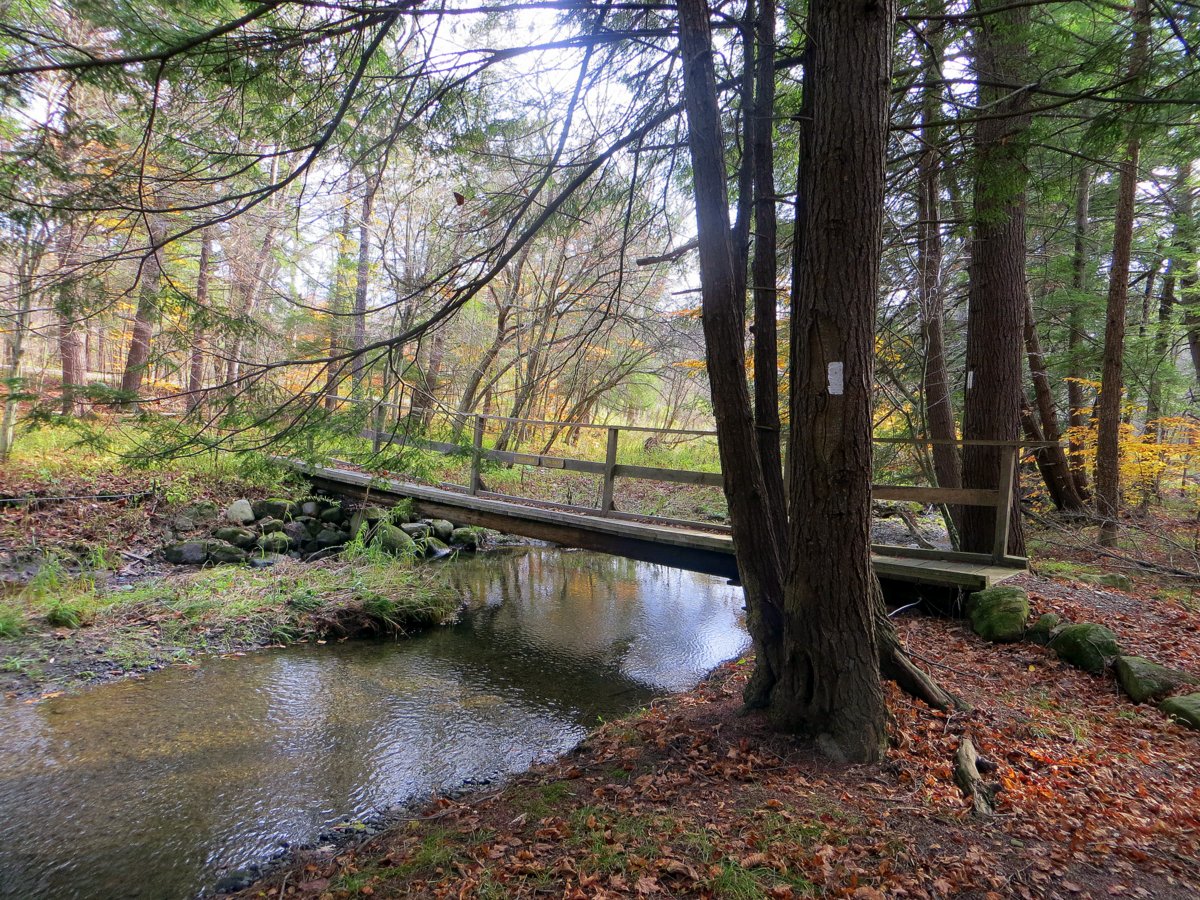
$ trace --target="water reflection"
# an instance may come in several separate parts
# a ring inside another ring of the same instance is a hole
[[[460,624],[406,641],[295,648],[207,662],[196,671],[169,670],[139,682],[122,682],[37,705],[0,704],[0,897],[185,897],[213,881],[220,872],[266,858],[285,841],[308,842],[340,815],[361,815],[473,780],[502,777],[571,748],[598,718],[618,715],[660,693],[687,688],[716,663],[743,650],[747,638],[739,623],[741,593],[715,578],[607,556],[543,548],[449,563],[445,571],[473,601]]]

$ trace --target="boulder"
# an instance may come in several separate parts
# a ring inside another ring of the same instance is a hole
[[[1084,575],[1080,576],[1079,580],[1089,584],[1113,588],[1127,592],[1132,590],[1132,583],[1129,577],[1125,575],[1117,573],[1108,573],[1099,575]]]
[[[322,510],[317,517],[320,522],[328,524],[336,524],[341,523],[344,519],[344,512],[341,504],[336,504],[326,509]]]
[[[225,519],[229,522],[235,525],[244,525],[254,521],[257,517],[250,502],[245,499],[238,499],[225,510]]]
[[[1054,613],[1044,613],[1027,630],[1026,635],[1027,639],[1034,643],[1045,645],[1049,644],[1057,630],[1064,625],[1062,617]]]
[[[256,501],[251,505],[256,519],[268,518],[281,519],[291,519],[299,512],[297,504],[290,500],[279,498],[270,498],[263,500]]]
[[[431,528],[428,524],[422,523],[405,523],[398,526],[403,530],[411,537],[415,539],[423,539],[431,533]]]
[[[1108,660],[1120,654],[1116,635],[1106,627],[1093,623],[1081,623],[1064,627],[1054,636],[1049,645],[1061,659],[1070,664],[1094,674],[1102,674]]]
[[[1175,696],[1162,701],[1158,706],[1161,710],[1181,723],[1195,729],[1200,729],[1200,693],[1192,693],[1185,695]]]
[[[998,586],[970,594],[966,609],[974,631],[986,640],[996,642],[1012,642],[1023,638],[1030,611],[1028,597],[1023,590],[1013,587]]]
[[[318,548],[323,550],[334,547],[339,547],[344,545],[351,539],[348,533],[338,530],[326,528],[320,531],[316,536],[315,541]]]
[[[216,540],[205,541],[206,547],[206,561],[214,563],[240,563],[246,560],[247,555],[244,550],[224,541]]]
[[[262,569],[273,567],[281,560],[287,558],[282,555],[274,553],[263,553],[261,554],[253,555],[249,558],[248,563],[251,568]]]
[[[371,545],[380,547],[387,552],[399,555],[415,553],[417,549],[416,544],[410,536],[398,527],[386,522],[381,522],[375,527],[370,540]]]
[[[286,534],[281,531],[277,531],[264,534],[259,537],[256,542],[257,547],[268,553],[285,553],[290,547],[293,541]]]
[[[454,526],[450,521],[443,519],[433,519],[430,523],[433,533],[440,541],[445,542],[450,540],[454,530]]]
[[[164,556],[168,562],[181,565],[192,564],[202,564],[207,558],[206,540],[187,540],[168,545],[163,550]]]
[[[311,518],[315,518],[319,517],[322,511],[322,505],[319,500],[309,499],[300,504],[300,515]]]
[[[265,534],[283,531],[285,523],[281,520],[276,518],[268,517],[257,522],[257,527],[261,533]]]
[[[186,516],[177,516],[171,521],[171,528],[177,532],[188,532],[196,529],[196,524],[194,520]]]
[[[480,534],[475,528],[467,527],[460,527],[453,530],[450,539],[450,545],[474,551],[478,549],[480,544]]]
[[[257,535],[252,529],[231,525],[218,528],[213,532],[215,538],[241,548],[247,548],[254,545]]]
[[[1197,679],[1186,672],[1160,665],[1144,658],[1133,656],[1119,656],[1116,662],[1116,672],[1118,680],[1128,696],[1136,703],[1140,703],[1163,698],[1182,685],[1195,683]]]

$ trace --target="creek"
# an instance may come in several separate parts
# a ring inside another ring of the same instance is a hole
[[[571,750],[597,722],[640,708],[656,696],[691,688],[714,666],[746,649],[741,590],[712,577],[611,556],[546,548],[524,548],[443,563],[468,603],[458,623],[404,639],[303,645],[205,661],[194,669],[175,668],[35,704],[0,701],[0,898],[184,898],[209,890],[224,874],[265,863],[288,848],[323,841],[336,825],[389,814],[439,793],[496,782]]]

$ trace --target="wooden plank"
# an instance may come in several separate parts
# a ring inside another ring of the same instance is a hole
[[[928,549],[894,545],[874,544],[870,547],[873,554],[939,560],[953,562],[974,563],[978,565],[997,565],[1005,568],[1009,567],[1023,571],[1027,568],[1028,560],[1022,557],[1006,556],[999,563],[989,554],[937,549]]]
[[[604,474],[604,464],[600,462],[562,457],[543,456],[509,451],[483,450],[482,457],[495,461],[508,464],[560,469],[591,474]]]
[[[929,504],[971,505],[993,507],[999,503],[999,493],[993,490],[944,488],[919,486],[877,485],[872,484],[872,500],[915,502]]]
[[[619,428],[608,428],[606,452],[606,457],[604,465],[601,510],[605,513],[611,512],[613,508],[615,471],[618,447]]]
[[[723,487],[723,479],[721,474],[688,470],[679,470],[629,465],[615,465],[614,474],[618,477],[719,487]]]
[[[993,560],[999,562],[1003,560],[1007,552],[1011,523],[1011,502],[1014,492],[1016,473],[1017,454],[1013,447],[1003,449],[1000,456],[1000,469],[997,495],[1003,501],[997,505],[995,517],[993,551]]]

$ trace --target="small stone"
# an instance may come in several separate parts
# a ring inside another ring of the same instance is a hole
[[[322,507],[320,502],[316,500],[306,500],[300,506],[300,514],[306,517],[315,518],[319,517],[322,511]]]
[[[342,522],[344,518],[343,508],[338,504],[325,509],[319,513],[317,517],[322,523],[333,524]]]
[[[453,529],[450,539],[450,545],[470,550],[478,550],[480,543],[480,538],[479,533],[476,529],[469,527],[461,527]]]
[[[254,545],[257,535],[250,529],[238,526],[223,526],[212,532],[215,538],[241,548],[247,548]]]
[[[289,500],[278,498],[255,501],[252,506],[256,519],[268,518],[283,519],[292,519],[298,511],[297,504]]]
[[[1161,699],[1182,685],[1196,683],[1197,679],[1186,672],[1160,665],[1144,658],[1133,656],[1122,656],[1117,659],[1115,666],[1118,680],[1128,696],[1136,703]]]
[[[320,523],[318,519],[308,516],[298,516],[293,521],[304,526],[310,537],[315,537],[324,526]]]
[[[1107,661],[1120,653],[1116,635],[1106,627],[1093,623],[1081,623],[1067,626],[1057,633],[1050,642],[1050,646],[1063,661],[1096,675],[1103,673]]]
[[[195,522],[190,518],[186,516],[177,516],[172,521],[172,528],[178,532],[185,532],[194,530],[197,527]]]
[[[1085,583],[1100,586],[1113,588],[1128,592],[1132,591],[1133,586],[1131,580],[1128,576],[1117,573],[1105,573],[1107,574],[1095,575],[1088,574],[1080,576],[1079,580]]]
[[[974,631],[986,640],[996,642],[1012,642],[1023,638],[1030,611],[1028,597],[1023,590],[1013,587],[998,586],[971,594],[967,603],[967,613]]]
[[[1027,631],[1026,636],[1031,642],[1043,645],[1049,644],[1058,628],[1062,627],[1063,619],[1055,613],[1045,613],[1039,617]]]
[[[254,521],[257,517],[250,502],[245,499],[239,499],[229,506],[225,512],[225,517],[227,521],[236,525],[244,525]]]
[[[264,534],[259,537],[256,542],[257,546],[262,550],[269,553],[284,553],[290,548],[292,541],[286,534],[281,531],[277,531]]]
[[[266,534],[276,532],[280,532],[284,530],[284,523],[281,519],[267,517],[256,524],[262,534]]]
[[[411,554],[416,552],[416,545],[412,538],[400,528],[385,522],[381,522],[375,528],[370,540],[370,544],[379,546],[387,552],[395,554]]]
[[[1160,710],[1182,723],[1193,729],[1200,729],[1200,692],[1173,697],[1162,701],[1159,705]]]
[[[422,539],[429,535],[431,531],[431,527],[423,523],[405,523],[398,526],[413,539]]]
[[[254,555],[250,557],[248,563],[251,568],[260,569],[270,568],[286,557],[275,553],[265,553],[258,555]]]
[[[215,502],[208,500],[200,500],[192,503],[183,509],[182,514],[198,523],[204,523],[211,522],[218,518],[220,511],[219,507]]]
[[[433,519],[430,524],[434,534],[439,540],[444,542],[450,540],[454,530],[454,525],[446,519]]]

